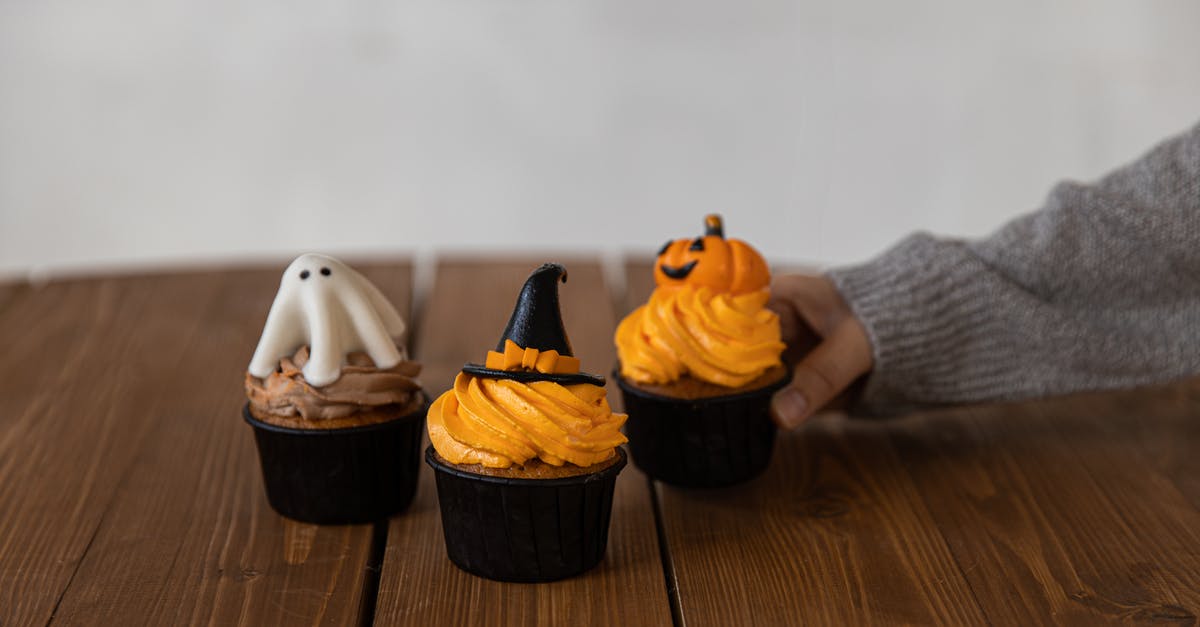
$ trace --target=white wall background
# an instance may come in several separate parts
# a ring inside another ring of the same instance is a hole
[[[724,211],[730,234],[748,239],[774,258],[835,264],[863,259],[914,228],[976,236],[1037,205],[1055,179],[1094,177],[1200,119],[1200,4],[1192,0],[1014,0],[984,4],[947,0],[287,0],[0,0],[0,274],[281,255],[312,249],[341,253],[446,250],[653,250],[669,236],[691,235],[704,212]]]

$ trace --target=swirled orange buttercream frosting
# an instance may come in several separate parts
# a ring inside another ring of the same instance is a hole
[[[620,323],[615,336],[622,378],[644,384],[662,384],[676,381],[685,375],[713,384],[733,388],[748,384],[772,368],[780,365],[784,346],[777,315],[764,307],[770,295],[766,289],[737,295],[713,291],[706,287],[681,286],[656,288],[647,304],[636,309]]]
[[[536,458],[555,466],[571,463],[584,468],[613,458],[615,448],[628,440],[619,430],[628,416],[611,411],[604,387],[584,383],[563,385],[552,381],[521,382],[512,379],[483,377],[463,372],[457,375],[453,388],[442,395],[431,405],[426,419],[431,444],[442,458],[456,464],[477,464],[491,468],[507,468]],[[526,366],[512,365],[509,370],[535,371],[539,361],[537,350],[524,349]],[[498,363],[500,352],[489,356],[490,365]],[[542,356],[541,363],[554,359]]]

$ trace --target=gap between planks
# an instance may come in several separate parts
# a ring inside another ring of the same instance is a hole
[[[703,624],[738,621],[735,606],[758,609],[739,618],[764,623],[806,621],[845,623],[948,621],[948,608],[974,608],[948,622],[1034,624],[1050,619],[1075,624],[1131,620],[1194,620],[1200,600],[1196,504],[1199,433],[1194,417],[1200,402],[1200,385],[1171,386],[992,406],[965,407],[881,422],[826,416],[781,437],[769,472],[734,495],[703,495],[657,486],[661,515],[687,618]],[[770,557],[752,542],[756,525],[781,524],[772,546],[792,557],[775,567],[797,572],[785,606],[778,603],[784,593],[752,580],[742,563],[749,557],[758,572]],[[647,263],[629,265],[630,298],[649,292]],[[827,539],[818,551],[799,551],[815,537]],[[893,573],[888,578],[869,580],[873,571]],[[720,593],[740,601],[712,602]],[[859,597],[846,594],[857,587],[870,593]],[[791,508],[798,515],[771,521]],[[740,515],[728,508],[729,503],[743,505]],[[827,560],[850,548],[844,557],[856,559]],[[859,573],[842,586],[837,578]],[[871,553],[892,556],[882,562]],[[697,553],[697,542],[711,545]],[[895,538],[897,526],[908,528]]]
[[[656,485],[663,534],[676,584],[683,621],[699,624],[793,624],[799,622],[862,624],[897,622],[978,624],[985,622],[940,537],[930,531],[914,487],[887,470],[897,462],[887,442],[861,424],[824,421],[808,427],[809,434],[781,433],[766,475],[734,489],[703,491]],[[633,259],[627,264],[628,308],[643,303],[653,288],[651,262]],[[898,537],[895,527],[911,528],[908,537]],[[877,505],[858,514],[859,503]]]
[[[949,413],[917,416],[884,428],[885,442],[874,441],[897,455],[909,485],[915,485],[923,508],[934,516],[934,528],[953,556],[955,569],[965,578],[976,605],[988,605],[988,617],[1019,616],[1046,618],[1035,611],[1063,602],[1078,622],[1122,616],[1144,619],[1182,617],[1197,607],[1187,588],[1196,582],[1194,562],[1171,568],[1144,571],[1127,557],[1108,558],[1110,567],[1129,567],[1148,583],[1115,588],[1106,580],[1113,572],[1082,562],[1091,571],[1082,572],[1076,558],[1087,553],[1086,537],[1074,532],[1065,538],[1074,550],[1040,559],[1005,557],[1005,542],[1019,543],[1042,538],[1062,543],[1061,533],[1042,522],[1024,523],[1009,540],[993,535],[963,534],[967,528],[987,529],[991,496],[977,494],[973,483],[957,482],[957,475],[987,463],[980,473],[990,481],[1016,481],[1000,512],[1021,513],[1041,504],[1059,521],[1072,521],[1070,510],[1053,507],[1054,494],[1014,462],[1026,458],[1029,440],[1041,447],[1034,451],[1041,459],[1073,462],[1066,475],[1094,483],[1093,493],[1109,517],[1119,515],[1134,523],[1189,539],[1199,498],[1195,479],[1195,457],[1187,453],[1197,442],[1193,413],[1199,399],[1195,387],[1173,388],[1048,401],[1043,404],[971,409],[959,414]],[[1026,585],[1016,597],[1032,606],[1003,610],[1001,590],[991,592],[984,603],[977,594],[987,586],[981,560],[996,551],[1002,563],[1021,570],[1030,565],[1045,569],[1053,582],[1065,583],[1073,577],[1088,584],[1068,597],[1049,596],[1042,583]],[[686,604],[675,572],[668,524],[659,488],[650,491],[659,561],[668,597],[676,600],[669,621],[683,622],[678,608]],[[372,582],[371,563],[379,564],[378,550],[386,551],[387,530],[379,526],[372,528],[363,579],[358,621],[371,622],[370,588],[380,591],[378,582]],[[127,488],[130,467],[143,463],[149,440],[160,435],[145,431],[129,434],[138,452],[111,490],[117,494]],[[1110,442],[1117,436],[1131,436],[1137,448],[1132,467],[1119,469],[1103,462],[1122,452]],[[1154,515],[1139,512],[1136,490],[1144,483],[1164,493],[1158,503],[1168,508]],[[111,501],[102,509],[75,565],[77,574],[106,524]],[[1160,540],[1133,537],[1134,546],[1165,564],[1172,558]],[[1005,419],[1006,411],[1028,416],[1020,429],[1031,430],[1035,439],[1017,437],[1017,426],[988,425]],[[1110,439],[1094,452],[1074,450],[1069,444],[1082,437],[1093,438],[1100,434]],[[1079,416],[1112,410],[1113,404],[1125,412],[1110,422],[1090,423]],[[977,464],[965,464],[956,448],[966,443],[982,453]],[[808,495],[817,499],[809,505],[836,507],[840,497],[832,493]],[[0,304],[0,316],[6,315],[32,293],[19,290],[19,297]],[[412,333],[421,334],[423,316],[411,315]],[[73,574],[54,605],[60,605],[75,584]],[[1155,422],[1136,419],[1135,411],[1165,418]],[[1143,483],[1122,479],[1120,473],[1131,469]],[[1120,490],[1109,495],[1095,490],[1108,483]],[[515,291],[506,303],[493,305],[506,315]],[[950,440],[929,437],[931,431],[951,435]],[[857,446],[875,439],[856,435]],[[964,505],[947,509],[947,497]],[[621,303],[620,294],[609,295],[613,303]],[[876,429],[861,423],[851,427]],[[26,373],[22,379],[38,378]]]
[[[2,315],[37,318],[39,324],[23,326],[47,333],[52,341],[20,340],[12,347],[25,368],[5,378],[17,394],[5,394],[4,402],[25,406],[30,418],[0,418],[0,444],[10,447],[23,441],[28,449],[0,466],[35,463],[43,468],[36,481],[49,484],[38,490],[28,481],[0,486],[0,502],[16,503],[0,526],[34,521],[20,512],[49,508],[56,493],[74,501],[84,516],[56,517],[56,524],[15,527],[24,541],[0,552],[0,572],[16,566],[23,577],[0,594],[16,594],[16,603],[0,603],[0,610],[17,625],[47,620],[75,624],[89,616],[131,622],[153,615],[169,622],[206,622],[257,624],[276,623],[308,607],[329,619],[337,615],[361,622],[366,606],[360,589],[369,570],[351,566],[357,554],[368,567],[373,529],[363,525],[360,543],[352,527],[318,527],[285,521],[266,507],[253,442],[237,414],[242,359],[252,351],[279,277],[277,268],[266,271],[176,274],[53,283],[44,288],[62,317],[47,327],[45,314],[8,308]],[[71,411],[78,400],[70,392],[57,398],[50,417],[39,407],[36,394],[71,371],[111,357],[118,367],[89,370],[104,394],[84,394],[89,411]],[[202,361],[231,376],[188,378],[154,357],[168,355],[183,363],[198,350]],[[78,464],[35,461],[86,434]],[[23,567],[22,545],[71,554]],[[287,594],[327,585],[333,597],[307,606]],[[231,534],[218,554],[202,541],[223,527]],[[193,450],[212,451],[225,451],[197,464],[188,463]],[[70,355],[62,375],[50,367],[59,353]],[[381,285],[401,308],[408,299]],[[192,340],[180,335],[179,325],[193,325]],[[63,308],[63,298],[83,299],[80,306]],[[204,489],[192,491],[180,483],[194,480]],[[63,534],[70,534],[82,541],[75,549]],[[37,445],[41,440],[58,442],[53,449]],[[206,493],[218,500],[199,506]],[[26,353],[40,355],[44,360],[19,358]],[[219,304],[214,316],[201,312]],[[87,463],[99,454],[105,464]],[[365,274],[378,276],[379,269],[366,268]],[[55,435],[61,424],[68,438]],[[185,350],[170,349],[182,343],[191,346]]]
[[[415,503],[404,514],[391,519],[375,618],[377,625],[460,622],[498,624],[541,621],[607,621],[617,624],[666,624],[672,621],[668,598],[663,592],[662,562],[646,478],[630,464],[618,479],[607,557],[596,569],[569,580],[535,585],[507,584],[485,580],[458,570],[446,557],[433,477],[425,467]],[[486,350],[493,347],[511,311],[523,280],[543,260],[511,261],[444,258],[438,261],[437,276],[417,318],[416,354],[424,366],[423,382],[433,397],[445,390],[464,362],[480,360]],[[560,290],[565,326],[586,370],[607,373],[616,359],[611,337],[617,315],[599,263],[590,258],[562,260],[568,271],[568,281]],[[610,399],[617,400],[610,387]]]

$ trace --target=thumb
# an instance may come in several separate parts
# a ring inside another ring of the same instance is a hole
[[[791,383],[774,395],[771,405],[771,415],[780,428],[789,429],[795,428],[843,391],[860,376],[870,371],[872,364],[870,344],[865,331],[857,319],[849,318],[843,321],[795,367]]]

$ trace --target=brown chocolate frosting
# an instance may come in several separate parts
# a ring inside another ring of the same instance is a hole
[[[419,398],[421,387],[415,379],[422,367],[414,361],[402,361],[392,368],[379,369],[365,352],[348,353],[340,377],[332,383],[318,388],[312,386],[304,379],[302,370],[309,358],[309,346],[303,346],[291,357],[282,358],[276,371],[264,380],[246,373],[245,384],[247,396],[255,413],[283,417],[299,416],[311,420],[330,420],[390,405],[407,407]]]

